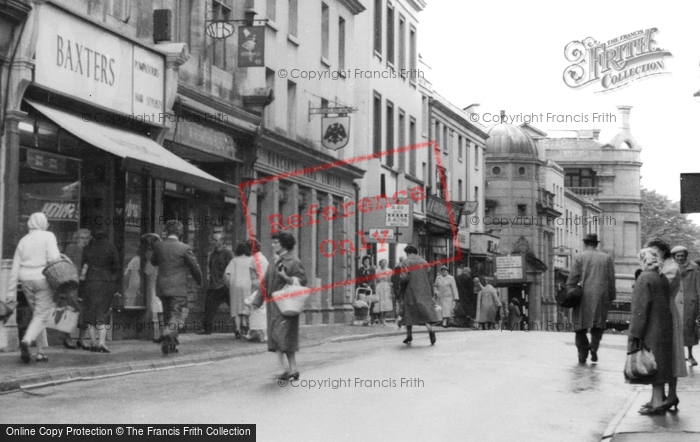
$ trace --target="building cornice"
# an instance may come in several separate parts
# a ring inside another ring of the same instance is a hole
[[[485,140],[489,138],[489,134],[480,128],[476,126],[463,116],[457,113],[441,102],[440,98],[433,97],[432,105],[440,112],[451,118],[456,120],[465,127],[474,132]]]
[[[26,19],[32,8],[28,1],[18,0],[5,0],[0,3],[0,13],[6,17],[7,17],[16,23],[20,23]]]
[[[361,13],[366,10],[365,6],[358,0],[338,0],[341,4],[345,6],[353,15],[357,15]]]
[[[407,3],[411,5],[417,12],[420,12],[424,10],[427,5],[426,1],[422,0],[407,0]]]
[[[246,123],[248,127],[244,128],[244,131],[251,135],[254,133],[253,127],[258,127],[261,123],[261,118],[242,109],[230,105],[213,97],[204,94],[181,83],[180,83],[177,90],[178,94],[188,98],[213,109],[224,113],[230,115],[236,119]],[[193,110],[200,111],[198,108]]]

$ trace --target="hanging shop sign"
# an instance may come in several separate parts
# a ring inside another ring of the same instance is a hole
[[[246,26],[238,28],[238,68],[256,67],[260,67],[264,66],[265,54],[265,26]]]
[[[338,150],[343,148],[349,143],[350,127],[350,116],[342,116],[340,117],[326,117],[322,118],[322,145],[326,148],[332,150]]]

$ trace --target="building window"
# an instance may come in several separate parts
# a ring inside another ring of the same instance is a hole
[[[399,109],[398,122],[398,148],[406,148],[406,116],[403,110]],[[406,162],[407,152],[402,152],[398,154],[398,167],[400,171],[406,171]]]
[[[416,45],[417,35],[417,31],[415,27],[411,26],[410,32],[409,43],[409,68],[411,69],[410,80],[413,83],[415,83],[418,76],[417,73],[417,49]]]
[[[421,170],[422,172],[422,176],[419,178],[427,185],[429,185],[427,181],[427,176],[428,178],[427,171],[427,164],[426,162],[422,162],[422,166]]]
[[[501,168],[497,166],[496,166],[492,168],[492,174],[495,175],[500,175],[501,171]]]
[[[289,34],[295,37],[297,36],[298,18],[298,0],[289,0],[288,25],[288,34]]]
[[[463,182],[460,178],[458,181],[458,201],[463,201]]]
[[[339,17],[339,21],[338,23],[339,27],[338,36],[338,66],[339,70],[345,70],[345,20],[341,17]]]
[[[474,167],[477,171],[479,168],[479,148],[477,145],[473,145],[474,151]]]
[[[287,87],[287,107],[288,123],[287,128],[289,137],[293,137],[296,133],[296,116],[297,112],[296,99],[297,99],[296,92],[296,84],[293,82],[288,80]]]
[[[387,62],[393,65],[395,60],[394,56],[395,48],[395,40],[394,42],[395,34],[395,18],[394,9],[392,5],[387,5],[387,15],[386,19],[387,23],[386,29],[387,33],[387,49],[386,53],[387,55]]]
[[[226,39],[213,39],[213,42],[211,46],[211,55],[212,65],[213,65],[223,70],[227,69]],[[212,15],[214,20],[220,20],[229,21],[231,18],[231,8],[221,1],[212,0]]]
[[[192,0],[179,0],[178,7],[178,17],[177,21],[178,27],[177,37],[179,42],[186,43],[191,49],[191,30],[192,4],[193,4]]]
[[[518,204],[520,205],[517,205],[518,216],[527,216],[527,205],[523,204]]]
[[[461,135],[458,135],[458,147],[457,145],[458,151],[458,160],[461,162],[463,162],[463,139]]]
[[[331,57],[329,56],[330,22],[330,12],[329,8],[326,4],[322,2],[321,5],[322,10],[321,13],[321,22],[322,30],[321,28],[322,46],[322,57],[327,60]]]
[[[386,109],[386,144],[385,148],[387,152],[389,152],[395,148],[394,141],[394,107],[392,103],[387,100]],[[386,164],[389,168],[394,166],[394,154],[392,153],[387,153],[386,158]]]
[[[448,180],[447,173],[445,168],[437,165],[436,170],[436,187],[438,191],[438,195],[443,199],[447,200],[447,184]]]
[[[266,14],[267,12],[267,17],[270,21],[275,22],[276,20],[276,0],[267,0],[267,8]]]
[[[434,120],[434,128],[435,142],[437,146],[438,152],[441,148],[442,149],[440,137],[441,133],[440,129],[440,125],[439,121]]]
[[[596,172],[591,169],[565,169],[565,187],[587,187],[592,188],[597,187],[597,179]]]
[[[412,148],[409,152],[409,174],[415,177],[417,173],[416,166],[417,162],[415,145],[417,141],[416,122],[415,118],[410,117],[409,130],[409,143]]]
[[[524,167],[519,167],[518,170],[519,175],[524,176],[526,173],[526,168]]]
[[[374,0],[374,33],[373,37],[374,43],[374,51],[381,54],[382,50],[382,0]]]
[[[274,101],[264,109],[265,119],[265,123],[266,127],[271,128],[275,128],[275,105]],[[275,80],[275,71],[270,69],[266,68],[265,81],[266,79],[266,87],[272,89],[274,94]]]
[[[382,114],[381,95],[375,92],[374,96],[373,113],[373,154],[380,154],[382,150]]]
[[[479,187],[477,186],[475,186],[474,191],[474,201],[480,202],[479,201]]]
[[[398,41],[398,62],[399,72],[401,76],[405,78],[403,74],[406,68],[406,47],[405,24],[405,18],[400,15],[399,18]]]
[[[427,136],[429,129],[429,116],[428,118],[429,110],[429,100],[427,96],[422,95],[422,132],[423,136]]]
[[[121,21],[123,21],[130,17],[130,10],[129,12],[130,0],[110,0],[107,2],[106,13]]]

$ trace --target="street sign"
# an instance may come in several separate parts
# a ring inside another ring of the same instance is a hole
[[[375,240],[380,239],[392,241],[395,240],[394,229],[369,229],[369,236]]]
[[[496,282],[502,283],[513,282],[524,282],[524,260],[522,255],[516,255],[514,256],[500,256],[496,257],[496,265],[495,274]]]
[[[397,205],[393,205],[390,207],[386,207],[386,227],[410,227],[410,206],[408,202],[404,204]]]

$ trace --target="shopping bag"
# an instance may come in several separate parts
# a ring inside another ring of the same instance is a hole
[[[46,323],[46,327],[55,329],[63,332],[70,333],[76,328],[78,321],[79,311],[71,305],[69,301],[63,296],[60,301],[55,305]]]
[[[306,301],[311,293],[312,289],[297,284],[296,278],[294,278],[295,284],[287,284],[280,290],[273,292],[271,297],[279,309],[283,316],[294,317],[299,315],[304,309]]]
[[[632,380],[641,379],[654,375],[657,369],[657,365],[652,351],[642,343],[639,348],[627,353],[627,357],[624,371],[625,377]]]

